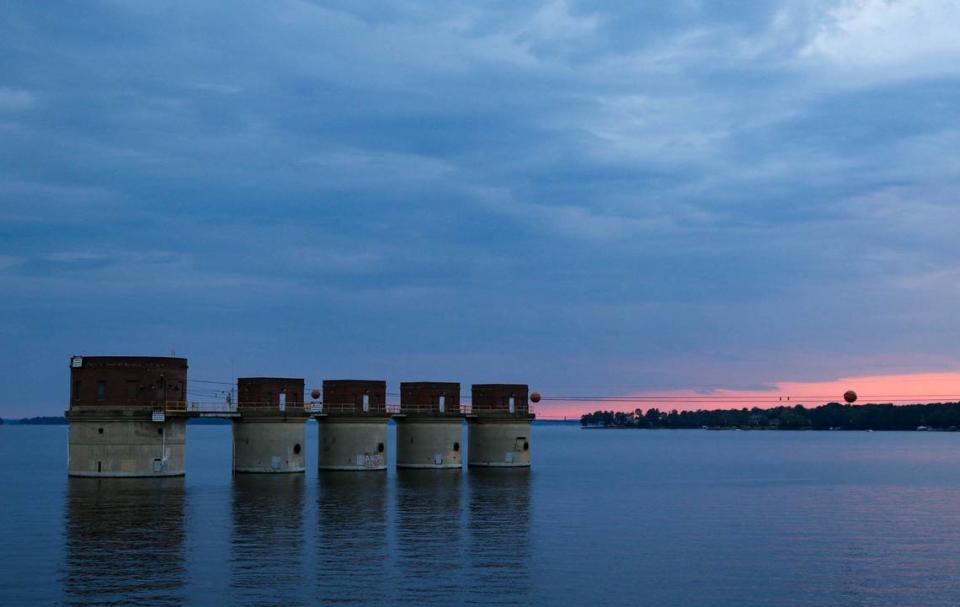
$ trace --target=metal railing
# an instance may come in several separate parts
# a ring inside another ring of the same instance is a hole
[[[465,414],[464,409],[464,405],[450,404],[446,404],[441,411],[439,403],[433,403],[411,404],[403,403],[398,405],[388,405],[388,411],[398,414],[445,416],[459,416]]]
[[[319,410],[311,412],[324,414],[341,415],[349,414],[364,415],[391,413],[392,411],[388,410],[388,406],[384,403],[377,404],[371,403],[365,408],[363,405],[355,403],[310,403],[310,405],[319,405]]]
[[[517,405],[513,411],[510,411],[508,407],[498,407],[494,408],[482,407],[476,407],[471,404],[464,407],[464,415],[501,417],[504,416],[513,416],[526,417],[535,413],[533,407],[525,404]]]
[[[161,407],[166,413],[233,413],[245,410],[258,410],[265,411],[269,410],[280,411],[306,411],[308,406],[301,402],[287,403],[282,410],[278,403],[246,403],[239,405],[235,402],[211,401],[168,401]]]
[[[202,413],[206,414],[213,413],[235,413],[237,409],[236,403],[227,403],[220,401],[208,402],[210,401],[190,401],[188,404],[188,412],[193,413]]]
[[[287,402],[282,410],[278,403],[245,403],[241,405],[219,401],[168,401],[151,407],[155,410],[162,410],[168,414],[203,414],[256,412],[288,412],[292,414],[304,413],[308,415],[324,414],[337,415],[402,415],[406,414],[417,415],[456,416],[460,415],[503,416],[507,415],[526,416],[534,413],[533,408],[528,405],[517,407],[512,413],[506,408],[487,409],[485,408],[475,409],[470,402],[458,405],[446,405],[442,413],[437,403],[415,404],[371,403],[365,411],[361,403]]]
[[[233,407],[239,410],[255,409],[270,410],[307,410],[309,407],[309,403],[288,401],[282,406],[277,401],[270,401],[268,402],[241,402],[233,405]]]
[[[163,410],[167,413],[186,413],[190,407],[190,403],[186,401],[168,401],[163,404]]]

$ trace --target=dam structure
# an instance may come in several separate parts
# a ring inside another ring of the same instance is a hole
[[[237,380],[237,417],[232,418],[233,448],[233,473],[301,473],[305,471],[305,424],[310,415],[304,407],[304,382],[303,378],[245,377]]]
[[[72,356],[70,360],[70,405],[65,414],[69,422],[68,457],[68,475],[85,477],[133,477],[182,476],[185,470],[186,416],[168,416],[165,403],[186,401],[188,359],[172,357],[96,356]]]
[[[453,382],[402,382],[401,386],[399,411],[393,415],[396,425],[396,468],[427,468],[458,469],[462,468],[461,447],[461,437],[463,418],[460,408],[460,384]]]
[[[531,429],[534,416],[529,410],[528,389],[527,384],[473,384],[472,389],[472,403],[467,417],[468,429],[468,465],[472,467],[527,467],[531,466],[530,449]]]
[[[386,408],[386,382],[370,380],[324,380],[322,386],[323,401],[319,411],[312,414],[318,423],[319,442],[318,447],[318,470],[377,471],[386,470],[388,463],[386,446],[387,440],[387,425],[391,415]]]
[[[189,418],[220,418],[232,421],[233,473],[303,473],[306,469],[306,422],[312,418],[318,423],[318,470],[381,471],[388,469],[388,421],[396,420],[396,468],[462,469],[464,416],[467,422],[467,462],[469,466],[497,467],[529,467],[532,414],[528,401],[539,402],[539,393],[530,394],[526,384],[473,384],[471,404],[461,404],[461,385],[456,382],[402,382],[399,404],[387,404],[385,380],[324,380],[321,389],[310,390],[310,403],[305,403],[304,378],[242,377],[235,383],[197,379],[193,382],[236,386],[236,400],[231,389],[192,393],[221,396],[223,400],[189,401],[187,358],[139,356],[72,356],[69,360],[70,373],[68,456],[68,475],[86,477],[152,477],[181,476],[185,474],[186,428]]]

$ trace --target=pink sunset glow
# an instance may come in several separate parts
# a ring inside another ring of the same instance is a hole
[[[829,402],[842,402],[845,390],[854,390],[859,396],[856,404],[877,403],[890,403],[899,404],[960,401],[960,372],[925,373],[846,377],[834,380],[815,382],[779,382],[770,390],[736,390],[716,389],[707,391],[691,389],[668,391],[639,392],[606,399],[591,399],[565,400],[544,390],[544,400],[533,406],[538,418],[549,419],[578,418],[581,414],[598,410],[629,411],[639,408],[644,410],[654,407],[664,410],[726,409],[752,407],[767,408],[776,406],[802,404],[811,408]]]

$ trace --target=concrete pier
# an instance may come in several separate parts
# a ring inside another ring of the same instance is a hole
[[[161,424],[148,420],[133,420],[102,415],[85,419],[71,418],[69,430],[69,475],[77,477],[134,477],[157,476],[183,476],[185,469],[186,419],[169,419]]]
[[[442,382],[403,382],[401,386],[401,399],[399,413],[393,417],[397,423],[396,434],[397,439],[396,468],[423,468],[458,469],[462,468],[461,439],[463,420],[460,410],[460,383]]]
[[[468,465],[472,467],[529,467],[531,463],[531,429],[534,416],[529,412],[528,395],[528,386],[521,384],[481,384],[472,386],[472,400],[471,413],[467,416],[468,430]]]
[[[390,417],[385,404],[386,383],[382,381],[360,380],[328,380],[323,382],[323,400],[321,412],[315,416],[318,422],[319,445],[318,450],[318,466],[319,470],[378,471],[387,469],[387,424]]]
[[[238,473],[300,473],[305,471],[305,423],[309,416],[304,407],[304,379],[297,378],[248,377],[238,379],[238,411],[241,415],[233,420],[233,472]]]
[[[71,401],[66,416],[70,423],[68,451],[68,475],[83,477],[143,477],[183,475],[185,470],[186,417],[167,413],[167,409],[179,410],[186,393],[187,359],[164,357],[87,357],[75,356],[70,359],[71,381]]]
[[[305,471],[305,420],[275,417],[267,418],[241,418],[233,421],[233,442],[234,446],[233,469],[234,473],[301,473]]]
[[[472,406],[462,409],[459,382],[406,382],[401,385],[400,406],[386,406],[386,382],[367,380],[324,380],[322,393],[313,389],[310,405],[305,404],[303,378],[240,377],[236,404],[229,396],[218,402],[187,401],[187,359],[171,357],[75,356],[70,359],[71,386],[70,405],[65,414],[69,422],[68,475],[86,477],[134,477],[179,476],[185,473],[186,421],[192,417],[232,419],[233,449],[232,469],[236,473],[301,473],[305,471],[305,422],[313,416],[318,423],[318,470],[382,471],[388,469],[387,426],[392,416],[397,422],[397,468],[454,469],[462,468],[463,419],[466,415],[468,465],[487,467],[530,467],[531,457],[531,425],[534,418],[529,409],[527,384],[480,384],[472,386]]]

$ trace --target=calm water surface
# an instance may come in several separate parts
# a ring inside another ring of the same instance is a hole
[[[321,604],[390,605],[838,605],[960,605],[960,434],[581,430],[574,427],[534,426],[534,468],[529,471],[438,471],[230,476],[230,426],[191,426],[188,431],[188,467],[185,479],[127,480],[67,479],[65,427],[0,427],[0,604],[314,605]],[[315,461],[316,427],[308,426],[308,461]]]

